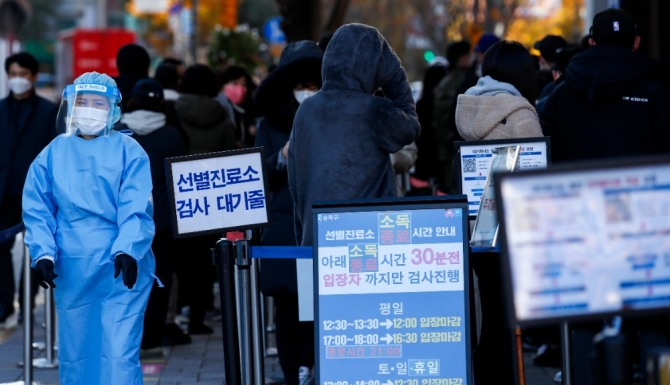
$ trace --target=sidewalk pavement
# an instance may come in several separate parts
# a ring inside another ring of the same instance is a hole
[[[214,333],[210,335],[193,335],[191,344],[142,351],[141,360],[145,385],[218,385],[225,384],[222,335],[220,322],[210,322],[206,324],[214,329]],[[24,369],[17,364],[23,361],[23,325],[19,324],[7,329],[0,328],[0,385],[23,384]],[[276,356],[265,357],[265,384],[283,384],[283,376]],[[33,331],[35,342],[45,342],[44,315],[43,296],[40,292],[37,303]],[[61,385],[58,378],[58,369],[33,368],[33,382],[40,385]],[[45,358],[45,351],[33,349],[33,358]]]
[[[191,344],[177,346],[143,352],[141,359],[145,385],[220,385],[225,383],[222,334],[220,322],[211,322],[207,324],[215,330],[212,335],[193,335]],[[0,329],[0,385],[6,385],[16,383],[23,384],[23,368],[16,365],[23,359],[23,329],[21,324],[9,329]],[[558,369],[534,366],[532,360],[532,353],[526,352],[524,356],[526,385],[556,385],[552,378]],[[276,356],[265,357],[265,370],[266,384],[283,384],[283,376]],[[34,333],[34,342],[45,342],[44,315],[43,296],[40,292],[35,312]],[[33,381],[41,385],[60,385],[58,378],[58,369],[33,368]],[[44,358],[47,354],[42,350],[33,350],[33,358]]]

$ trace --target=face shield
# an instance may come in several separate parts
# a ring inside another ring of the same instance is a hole
[[[81,83],[67,86],[63,93],[57,117],[57,128],[59,132],[75,135],[96,136],[101,136],[109,134],[111,128],[120,118],[120,107],[121,95],[118,88],[102,85]]]

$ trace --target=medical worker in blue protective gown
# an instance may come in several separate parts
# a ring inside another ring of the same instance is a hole
[[[155,261],[150,248],[154,234],[151,204],[152,184],[148,157],[140,145],[128,135],[109,130],[120,118],[120,94],[113,79],[103,73],[91,72],[82,75],[65,88],[57,127],[65,128],[66,132],[58,136],[42,151],[31,165],[23,193],[23,218],[27,230],[25,238],[39,282],[44,287],[54,287],[58,324],[60,383],[64,385],[135,385],[143,382],[139,356],[144,313],[154,277]]]

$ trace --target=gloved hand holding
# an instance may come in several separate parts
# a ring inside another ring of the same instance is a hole
[[[118,277],[120,272],[122,272],[124,285],[128,287],[128,289],[132,289],[137,279],[137,262],[133,258],[126,254],[120,254],[115,257],[114,263],[115,267],[115,271],[114,278]]]
[[[56,286],[53,280],[58,276],[54,272],[54,263],[49,259],[40,259],[35,265],[34,270],[36,274],[38,280],[38,284],[45,289],[50,287],[55,288]]]

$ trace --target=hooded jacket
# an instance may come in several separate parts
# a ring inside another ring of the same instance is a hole
[[[365,198],[394,197],[397,193],[395,175],[389,156],[416,139],[421,131],[407,77],[399,59],[385,40],[375,28],[360,24],[347,24],[336,30],[324,54],[322,69],[323,86],[319,92],[302,103],[296,114],[289,146],[288,168],[290,188],[296,212],[298,238],[301,245],[312,245],[312,204],[317,201]],[[386,97],[373,96],[380,87]]]
[[[171,228],[169,197],[167,190],[167,181],[165,173],[165,158],[186,155],[186,144],[177,130],[173,127],[166,124],[166,115],[160,112],[145,110],[137,110],[125,113],[121,120],[122,124],[133,132],[132,136],[141,146],[149,156],[152,184],[152,193],[154,205],[154,221],[157,232]]]
[[[216,151],[228,150],[237,148],[235,137],[234,126],[225,109],[213,98],[203,95],[183,93],[175,104],[175,110],[180,119],[181,125],[188,138],[190,154],[197,154]]]
[[[488,75],[479,79],[478,84],[470,88],[463,94],[458,96],[456,111],[456,125],[460,135],[466,140],[485,140],[532,137],[542,136],[538,115],[534,107],[511,84],[497,81]]]
[[[552,148],[552,159],[554,162],[667,152],[670,148],[670,104],[667,88],[652,78],[654,62],[639,54],[616,46],[596,45],[573,57],[563,75],[564,81],[560,83],[548,98],[541,117],[545,135],[551,136]]]
[[[298,104],[291,91],[297,82],[310,81],[321,85],[321,65],[323,53],[315,42],[304,40],[291,43],[284,48],[278,65],[261,83],[255,95],[255,102],[263,117],[259,123],[254,146],[263,147],[267,173],[267,178],[272,196],[271,201],[272,223],[262,231],[261,245],[279,245],[296,246],[296,238],[294,224],[294,208],[289,188],[286,161],[280,153],[290,136],[293,121]],[[261,288],[266,296],[287,293],[297,294],[295,259],[269,259],[261,261]]]

